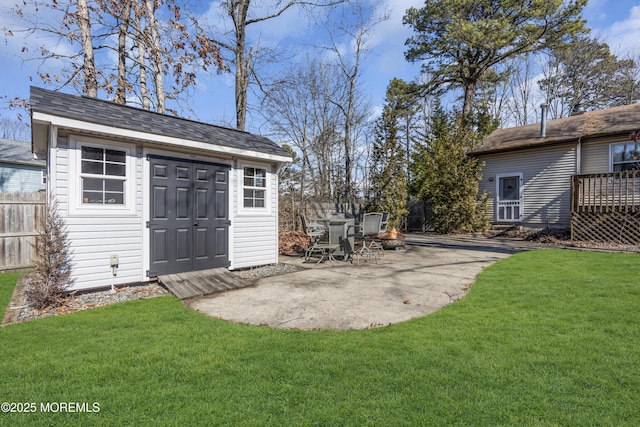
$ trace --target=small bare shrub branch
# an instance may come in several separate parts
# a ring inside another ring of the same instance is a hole
[[[38,309],[43,309],[48,307],[60,305],[68,288],[72,285],[73,281],[71,274],[72,270],[70,248],[66,226],[58,211],[58,201],[51,195],[46,205],[45,222],[43,230],[39,233],[37,240],[41,255],[36,262],[36,271],[32,275],[26,293],[30,305]]]

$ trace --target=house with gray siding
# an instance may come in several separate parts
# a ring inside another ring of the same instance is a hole
[[[29,142],[18,141],[6,139],[0,139],[0,192],[32,192],[46,189],[46,175],[45,171],[46,161],[35,158],[32,152],[32,148]]]
[[[597,190],[604,195],[607,185],[610,189],[621,180],[610,175],[640,169],[640,103],[596,111],[575,113],[569,117],[536,124],[496,130],[470,152],[484,164],[479,191],[490,195],[490,221],[494,224],[509,224],[535,228],[569,228],[572,222],[572,178],[581,177],[579,183],[590,182],[584,176],[598,174],[608,181]],[[629,191],[638,192],[639,186]],[[602,197],[593,193],[592,197]]]
[[[33,151],[47,160],[48,190],[58,200],[60,212],[67,226],[71,245],[74,289],[90,289],[123,284],[144,282],[160,275],[223,267],[235,269],[274,263],[278,260],[278,172],[282,165],[291,160],[290,155],[268,138],[240,131],[156,113],[97,99],[75,96],[32,87],[30,97],[33,143]]]

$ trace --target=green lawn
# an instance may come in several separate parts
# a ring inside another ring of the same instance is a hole
[[[4,317],[4,312],[10,301],[12,296],[14,287],[19,277],[22,273],[0,273],[0,318]]]
[[[593,253],[558,250],[543,250],[518,254],[486,269],[464,299],[429,316],[384,328],[350,332],[286,331],[227,323],[192,312],[171,296],[133,302],[0,328],[0,402],[55,402],[99,402],[100,413],[58,413],[0,414],[0,424],[7,425],[316,425],[538,425],[640,425],[640,255]],[[16,276],[0,275],[0,298],[3,302]]]

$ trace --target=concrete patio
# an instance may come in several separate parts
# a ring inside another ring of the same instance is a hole
[[[188,300],[184,302],[193,309],[214,317],[237,322],[287,329],[320,329],[337,330],[362,329],[392,324],[431,313],[462,297],[480,272],[489,265],[518,251],[532,249],[540,246],[522,240],[463,236],[457,237],[424,234],[408,234],[405,249],[386,252],[384,257],[378,257],[378,263],[369,262],[358,265],[344,262],[326,263],[318,265],[303,263],[303,258],[282,256],[279,261],[298,265],[303,269],[293,273],[259,279],[256,286]]]

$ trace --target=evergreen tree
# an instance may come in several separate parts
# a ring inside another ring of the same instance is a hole
[[[372,149],[370,178],[371,182],[371,188],[366,210],[372,211],[389,212],[389,219],[388,228],[401,228],[408,213],[406,204],[408,192],[407,188],[405,151],[402,142],[398,136],[398,112],[388,104],[383,107],[382,115],[377,121],[375,129],[375,139]]]
[[[467,125],[472,114],[473,100],[479,83],[486,79],[492,72],[497,73],[506,60],[531,52],[536,52],[561,44],[570,36],[584,31],[584,23],[580,15],[588,0],[472,0],[425,0],[423,8],[408,8],[403,22],[414,30],[415,34],[406,41],[408,48],[404,56],[410,61],[423,63],[423,71],[431,76],[426,89],[432,91],[439,89],[463,89],[462,118]]]
[[[478,132],[474,126],[465,125],[460,114],[448,114],[439,105],[431,118],[431,130],[417,146],[411,165],[414,177],[411,187],[412,193],[429,204],[432,210],[432,220],[435,231],[440,233],[469,232],[485,229],[488,225],[486,213],[486,195],[477,196],[482,165],[473,157],[467,155],[468,150],[473,147],[490,127],[486,117],[476,118],[476,127],[483,129],[483,133]]]

